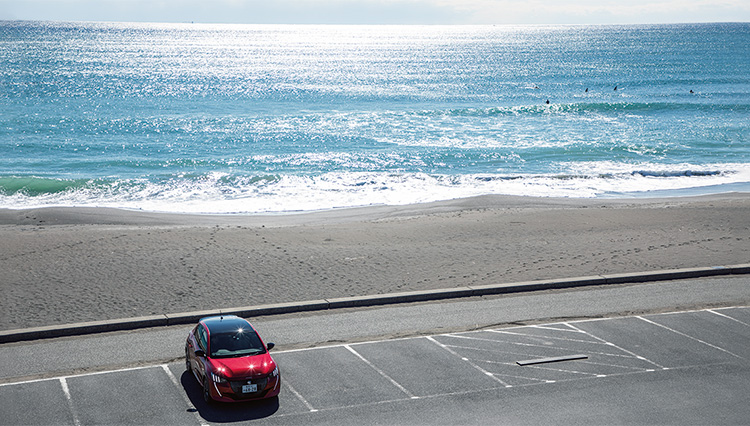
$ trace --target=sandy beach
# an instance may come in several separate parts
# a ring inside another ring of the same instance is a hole
[[[3,292],[0,327],[8,329],[106,319],[303,300],[601,274],[746,263],[750,261],[750,195],[737,193],[699,197],[625,200],[560,199],[490,196],[410,206],[380,206],[300,214],[256,216],[163,214],[100,208],[49,208],[29,210],[0,210],[0,285]]]

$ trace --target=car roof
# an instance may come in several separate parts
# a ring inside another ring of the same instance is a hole
[[[223,315],[221,316],[214,316],[202,318],[200,322],[204,324],[208,329],[210,333],[220,333],[230,331],[237,331],[239,328],[250,327],[249,321],[234,315]]]

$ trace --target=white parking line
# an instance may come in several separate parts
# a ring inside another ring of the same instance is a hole
[[[192,412],[201,426],[208,426],[208,423],[204,422],[200,416],[197,410],[192,403],[184,390],[182,386],[178,381],[175,375],[172,373],[167,364],[160,365],[167,375],[178,390],[178,393],[181,395],[188,406],[188,411]]]
[[[548,349],[554,349],[568,351],[571,349],[562,347],[541,345],[532,344],[516,342],[498,339],[488,339],[469,336],[463,336],[455,334],[448,334],[447,336],[463,339],[476,340],[497,343],[504,343],[512,345],[530,347]],[[607,356],[627,358],[633,358],[636,356],[619,354],[605,352],[587,351],[587,353],[592,354]],[[527,353],[517,353],[506,351],[502,351],[509,353],[519,355],[527,355]],[[606,345],[606,343],[600,343],[598,344]],[[588,342],[591,343],[599,343],[597,342]],[[493,330],[489,330],[487,331],[493,332]]]
[[[65,378],[59,378],[60,383],[63,391],[66,398],[69,409],[73,418],[74,426],[80,426],[81,424],[73,403],[71,395]]]
[[[558,368],[544,366],[536,365],[528,365],[523,367],[526,369],[535,369],[551,371],[566,373],[586,375],[587,376],[601,377],[605,377],[606,375],[599,374],[597,373],[593,373],[583,372],[575,370]]]
[[[159,365],[151,365],[147,366],[143,366],[137,367],[108,370],[77,374],[37,379],[27,380],[15,382],[4,383],[0,384],[0,387],[16,385],[33,383],[63,379],[68,379],[72,378],[106,374],[118,372],[122,372],[153,368],[157,367]]]
[[[633,356],[638,359],[645,361],[659,368],[666,370],[667,368],[663,366],[631,351],[625,349],[611,342],[606,341],[606,340],[592,334],[569,323],[563,323],[572,328],[573,329],[578,330],[583,333],[591,337],[601,341],[607,344]]]
[[[288,389],[307,407],[310,412],[317,412],[318,410],[313,407],[304,397],[289,384],[287,380],[283,379],[284,381],[284,386]]]
[[[521,357],[526,357],[532,355],[526,352],[518,352],[498,349],[496,348],[488,349],[469,346],[456,345],[452,344],[443,344],[447,347],[451,348],[462,349],[481,352],[490,352],[494,354],[504,354]],[[447,335],[449,336],[459,338],[464,338],[463,336]],[[500,341],[499,341],[499,343],[505,343]],[[492,341],[491,339],[486,341]],[[510,365],[515,363],[509,363]]]
[[[546,330],[560,331],[574,333],[580,333],[580,331],[571,329],[569,328],[564,329],[562,328],[553,327],[549,325],[545,326],[546,325],[531,325],[527,327],[529,327]]]
[[[576,342],[589,344],[600,345],[605,345],[607,344],[597,341],[585,340],[564,338],[545,335],[541,336],[532,334],[521,333],[504,330],[487,330],[490,332],[524,337],[540,339],[545,339],[560,340],[568,342]]]
[[[655,371],[651,369],[646,369],[642,367],[637,367],[624,365],[604,363],[600,362],[596,362],[589,360],[583,360],[578,362],[593,365],[611,367],[626,369],[635,370],[640,372],[641,371]]]
[[[399,338],[384,339],[378,340],[374,340],[360,341],[352,343],[342,343],[332,344],[310,347],[305,347],[296,349],[278,350],[274,349],[274,354],[280,354],[311,351],[343,347],[347,345],[353,346],[373,344],[373,343],[390,342],[402,341],[418,339],[422,337],[401,337]]]
[[[546,379],[542,379],[534,377],[522,376],[518,375],[514,375],[503,373],[502,376],[506,378],[520,379],[535,382],[546,383],[550,382]],[[517,366],[513,363],[508,363],[492,361],[484,361],[488,363],[510,366]],[[519,386],[518,384],[514,386]]]
[[[750,327],[750,324],[748,324],[744,322],[732,317],[716,311],[714,310],[708,309],[707,311],[714,314],[731,320],[744,325]]]
[[[410,398],[412,399],[416,399],[420,398],[414,395],[376,366],[348,345],[344,345],[344,347],[364,362],[371,367],[383,377],[390,381],[394,385]]]
[[[426,339],[434,343],[460,359],[466,362],[474,368],[501,384],[507,388],[513,387],[511,385],[505,382],[497,377],[492,373],[485,370],[478,365],[474,363],[467,358],[462,356],[447,346],[439,342],[429,335]]]
[[[682,336],[691,339],[708,346],[726,353],[737,358],[742,359],[746,359],[743,357],[735,354],[727,350],[694,337],[678,331],[640,316],[635,317],[649,323],[665,329]]]

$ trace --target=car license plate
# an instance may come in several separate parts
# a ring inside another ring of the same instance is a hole
[[[250,384],[246,385],[243,385],[242,388],[242,392],[244,393],[248,393],[257,392],[257,384]]]

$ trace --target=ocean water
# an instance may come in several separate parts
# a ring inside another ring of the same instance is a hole
[[[174,212],[225,213],[291,212],[379,204],[404,204],[490,194],[568,197],[629,197],[750,190],[750,27],[749,23],[629,26],[310,26],[13,22],[0,22],[0,207],[103,206]]]

